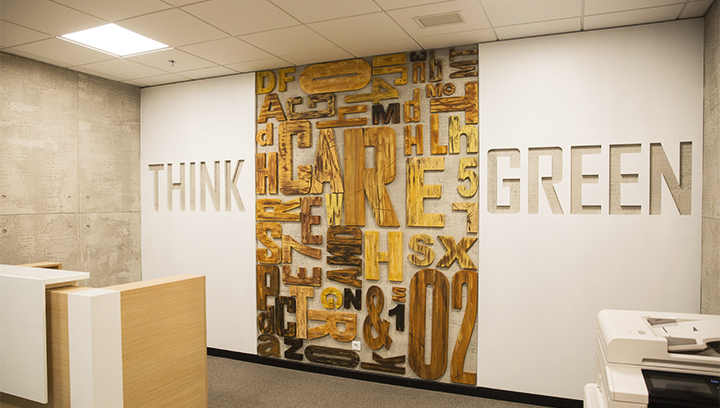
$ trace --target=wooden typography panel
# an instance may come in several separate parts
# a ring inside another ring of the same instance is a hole
[[[257,291],[258,353],[275,357],[387,374],[472,385],[475,377],[476,353],[468,351],[477,346],[477,284],[480,172],[479,145],[478,54],[476,45],[449,49],[414,51],[265,71],[257,73],[256,182]],[[354,343],[366,344],[358,352]]]

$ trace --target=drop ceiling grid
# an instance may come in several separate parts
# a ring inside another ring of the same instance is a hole
[[[637,24],[703,16],[714,0],[544,0],[541,7],[536,0],[337,0],[330,2],[323,0],[154,0],[99,1],[95,0],[1,0],[0,5],[0,50],[112,79],[139,84],[154,84],[163,78],[170,80],[196,79],[219,75],[427,48],[432,48]],[[105,54],[68,43],[61,45],[52,37],[111,22],[173,46],[175,50],[111,61]],[[412,18],[449,11],[460,11],[467,23],[422,29]],[[168,60],[177,60],[174,68]]]

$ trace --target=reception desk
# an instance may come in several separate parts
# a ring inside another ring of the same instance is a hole
[[[0,398],[0,407],[151,407],[162,406],[185,407],[207,407],[207,376],[205,302],[205,276],[180,275],[171,277],[114,286],[99,289],[73,286],[55,287],[43,291],[47,345],[46,371],[47,387],[46,404],[26,397],[18,398],[3,394]],[[7,378],[3,372],[2,381],[4,387]]]

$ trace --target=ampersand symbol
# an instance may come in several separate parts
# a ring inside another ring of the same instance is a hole
[[[388,351],[392,341],[389,332],[390,322],[379,317],[384,307],[384,295],[381,289],[377,286],[373,286],[368,289],[366,296],[366,301],[368,313],[364,321],[363,328],[363,335],[365,342],[371,350],[376,350],[380,348],[384,345]],[[378,336],[374,337],[372,333],[373,327]]]

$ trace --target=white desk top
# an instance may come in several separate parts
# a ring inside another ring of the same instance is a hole
[[[0,264],[0,275],[11,277],[30,279],[35,279],[43,281],[46,285],[81,280],[89,278],[89,273],[83,272],[53,269],[31,267],[11,265],[4,265]]]

